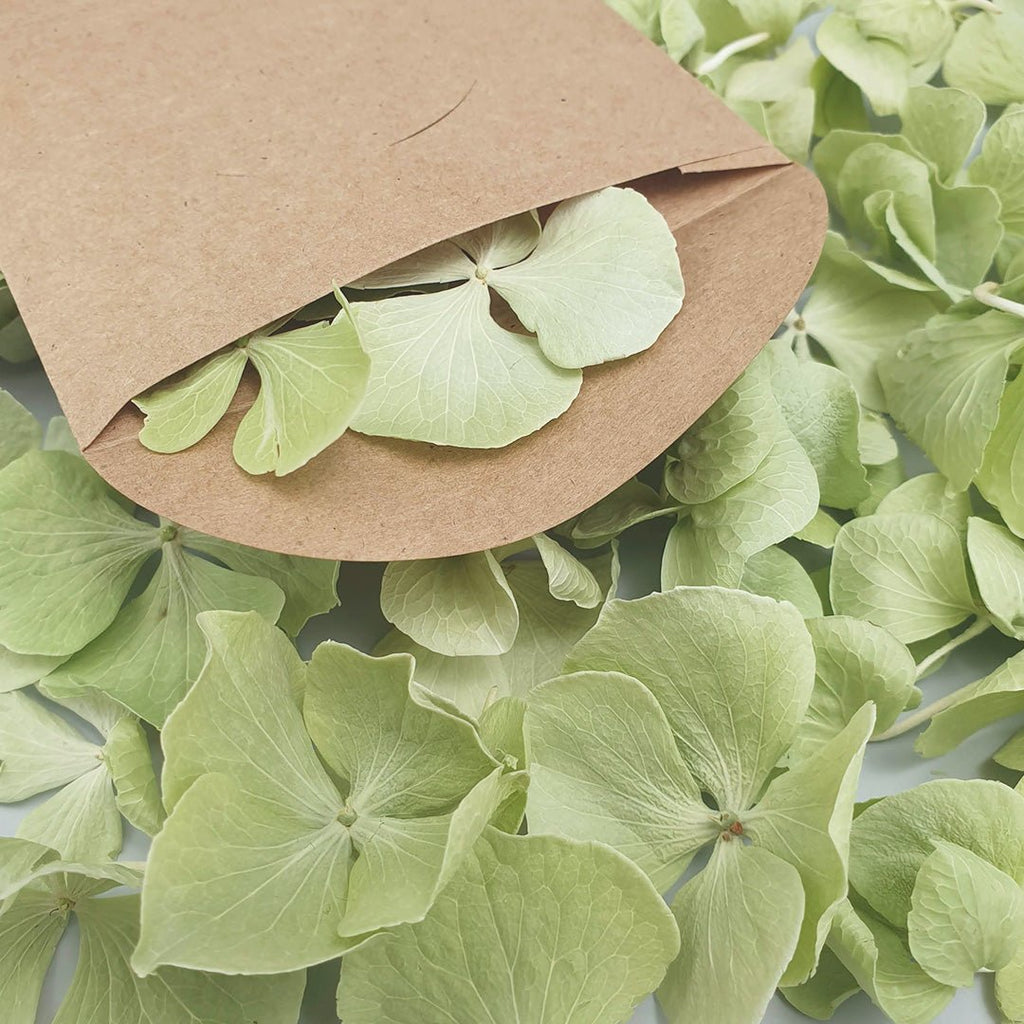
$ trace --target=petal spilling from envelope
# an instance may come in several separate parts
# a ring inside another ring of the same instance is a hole
[[[234,456],[239,465],[251,474],[273,472],[280,477],[299,468],[345,433],[360,402],[370,373],[369,360],[363,350],[356,327],[346,314],[341,314],[331,323],[316,324],[271,337],[255,336],[247,346],[248,355],[259,374],[262,386],[257,400],[241,422],[234,443]]]
[[[351,425],[362,433],[464,447],[502,447],[533,432],[563,413],[577,396],[583,379],[579,371],[557,368],[546,359],[534,340],[496,325],[490,314],[490,293],[478,279],[452,289],[430,294],[402,296],[369,303],[357,303],[353,309],[372,368],[365,398]]]
[[[577,368],[627,357],[649,348],[681,309],[684,285],[674,238],[664,218],[642,195],[631,189],[611,188],[563,202],[550,217],[535,251],[519,264],[488,272],[486,281],[508,302],[526,328],[536,333],[543,353],[558,366]]]

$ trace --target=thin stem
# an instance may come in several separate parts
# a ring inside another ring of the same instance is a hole
[[[871,742],[879,742],[895,738],[929,721],[937,714],[956,704],[967,687],[963,687],[936,701],[931,704],[921,708],[895,724],[884,732],[871,738]]]
[[[872,737],[871,742],[879,742],[895,738],[929,721],[937,714],[955,705],[959,700],[967,687],[963,687],[936,701],[915,711],[899,721],[879,735]],[[941,647],[920,662],[917,668],[916,678],[920,680],[933,665],[959,647],[971,641],[991,627],[991,620],[986,617],[979,617],[970,627]]]
[[[729,59],[737,54],[753,48],[771,39],[770,32],[761,32],[734,41],[722,48],[699,65],[696,72],[699,75],[707,75],[712,73],[723,65]]]
[[[994,282],[987,282],[973,289],[972,295],[977,301],[989,307],[1024,319],[1024,304],[1001,297],[996,293],[999,285]]]
[[[916,679],[920,680],[940,661],[959,647],[969,642],[990,628],[992,624],[991,620],[986,616],[980,616],[972,625],[924,658],[917,666]]]

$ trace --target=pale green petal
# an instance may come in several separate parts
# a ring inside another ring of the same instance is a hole
[[[527,704],[524,699],[513,697],[503,697],[485,707],[479,717],[479,729],[481,741],[485,747],[497,761],[503,761],[513,768],[526,768],[526,759],[524,745],[523,722]]]
[[[65,452],[30,452],[0,471],[0,643],[19,653],[66,655],[78,650],[105,629],[114,618],[143,562],[159,545],[159,530],[132,517],[111,498],[108,488],[82,459]]]
[[[693,532],[692,541],[686,545],[688,554],[667,548],[663,568],[663,587],[675,585],[706,585],[718,582],[728,586],[738,585],[743,565],[752,555],[788,538],[808,524],[818,511],[819,495],[816,473],[804,450],[783,425],[768,453],[753,474],[731,489],[713,500],[691,507],[689,520],[681,520],[677,529],[680,533]]]
[[[898,928],[905,927],[917,872],[939,840],[964,847],[1019,881],[1024,873],[1024,797],[1001,783],[979,780],[937,780],[880,800],[863,811],[853,822],[849,882],[874,910]]]
[[[26,452],[40,447],[42,442],[42,429],[36,418],[9,393],[0,388],[0,469]]]
[[[862,463],[867,467],[885,465],[899,457],[899,447],[887,420],[878,414],[862,408],[859,432],[859,453]]]
[[[705,40],[705,28],[690,0],[660,0],[659,25],[664,47],[674,61],[680,62]]]
[[[55,656],[17,654],[0,645],[0,693],[16,690],[41,680],[66,660],[65,656]]]
[[[841,1004],[860,991],[860,985],[827,945],[821,949],[818,965],[813,976],[800,986],[780,987],[780,994],[796,1009],[805,1015],[818,1020],[830,1020]]]
[[[983,969],[995,970],[1008,965],[1024,935],[1024,893],[1014,879],[968,850],[949,843],[937,843],[935,851],[922,862],[914,887],[908,919],[909,945],[915,959],[936,981],[955,987],[971,987],[976,972]]]
[[[798,539],[822,548],[829,549],[833,548],[840,526],[839,522],[823,509],[819,509],[812,520],[794,535]]]
[[[32,887],[21,892],[3,904],[0,914],[0,999],[4,1008],[5,1024],[36,1024],[39,998],[52,956],[67,925],[67,911],[55,913],[52,895]]]
[[[200,551],[212,556],[237,573],[269,579],[285,593],[285,604],[277,624],[291,636],[296,636],[310,618],[327,612],[338,605],[337,584],[339,563],[335,561],[281,554],[240,545],[184,528],[179,528],[179,536],[183,546]]]
[[[763,135],[778,149],[793,161],[804,162],[808,159],[813,132],[816,98],[813,88],[808,87],[796,91],[791,95],[773,102],[763,103],[748,100],[728,99],[729,107]]]
[[[798,944],[782,979],[782,984],[800,984],[813,973],[836,907],[846,896],[850,830],[854,802],[866,743],[875,725],[875,709],[869,704],[862,706],[839,734],[770,783],[762,801],[741,819],[745,831],[755,843],[793,865],[799,871],[804,890],[804,912]]]
[[[306,668],[285,636],[256,613],[209,612],[202,615],[199,622],[209,645],[207,661],[196,683],[169,718],[161,736],[166,759],[162,777],[164,802],[171,811],[190,785],[202,775],[212,771],[231,777],[246,793],[267,807],[264,817],[299,815],[315,821],[334,816],[342,802],[317,758],[295,701]]]
[[[987,186],[961,186],[949,187],[940,183],[933,190],[937,235],[936,267],[946,279],[958,288],[970,289],[986,280],[1005,233],[999,220],[1000,206],[997,194]]]
[[[151,836],[158,832],[164,819],[164,814],[147,735],[137,720],[126,715],[114,725],[103,748],[103,754],[114,785],[118,810],[132,825]]]
[[[476,265],[486,270],[504,267],[521,262],[536,249],[541,236],[540,221],[535,211],[528,212],[480,227],[451,239],[454,243],[473,260]]]
[[[158,728],[162,725],[199,674],[205,655],[205,644],[195,616],[205,611],[254,611],[274,622],[282,608],[284,596],[272,581],[234,572],[192,555],[173,542],[163,544],[161,565],[143,593],[124,607],[107,630],[48,677],[48,688],[60,695],[73,695],[84,687],[103,691]]]
[[[265,978],[214,976],[170,968],[141,979],[132,972],[129,961],[139,933],[139,898],[135,894],[80,901],[74,908],[80,931],[78,962],[71,984],[53,1024],[99,1024],[108,1020],[120,1024],[248,1024],[295,1024],[305,983],[302,972]]]
[[[43,696],[68,710],[90,724],[103,736],[108,736],[117,722],[130,713],[123,706],[101,692],[94,690],[81,690],[68,695],[56,693],[48,684],[48,680],[44,678],[36,684],[37,691]]]
[[[702,788],[712,793],[723,811],[738,812],[748,807],[789,745],[806,710],[813,686],[814,662],[810,638],[795,607],[740,592],[708,588],[679,588],[636,600],[608,602],[597,625],[573,648],[564,670],[620,672],[637,679],[652,692],[666,715],[685,761]]]
[[[721,3],[716,0],[691,0],[707,31],[707,49],[712,52],[749,33],[749,27],[743,18],[738,8],[732,3]]]
[[[868,495],[867,477],[860,458],[859,444],[861,411],[857,394],[849,378],[837,369],[814,361],[797,359],[790,347],[782,339],[768,343],[767,355],[772,369],[772,384],[788,426],[810,459],[818,479],[821,505],[848,510],[855,507]]]
[[[296,798],[293,812],[245,792],[231,777],[212,773],[196,780],[178,801],[152,846],[143,887],[141,937],[131,965],[144,978],[163,964],[229,973],[266,974],[294,970],[336,957],[346,948],[337,931],[343,912],[352,849],[348,829],[335,819],[341,805],[313,816]],[[270,747],[263,746],[264,757],[269,759]]]
[[[124,862],[105,859],[81,863],[70,862],[65,860],[50,862],[40,867],[36,875],[58,900],[65,898],[75,901],[105,894],[120,886],[138,889],[143,881],[145,862]]]
[[[787,41],[798,23],[806,14],[817,6],[817,0],[732,0],[733,4],[742,16],[753,32],[769,32],[775,43],[783,43]]]
[[[829,947],[875,1003],[896,1024],[929,1024],[953,998],[955,990],[932,979],[913,959],[899,933],[869,913],[856,910],[845,900],[836,911],[828,941]]]
[[[675,449],[676,458],[669,461],[666,467],[665,486],[672,496],[687,504],[702,504],[719,497],[751,476],[763,462],[773,446],[779,413],[772,390],[767,361],[763,357],[754,363],[694,424],[681,438]]]
[[[910,701],[915,683],[916,665],[910,651],[887,631],[862,620],[841,615],[808,620],[806,625],[813,642],[816,662],[814,687],[807,712],[791,748],[790,759],[795,763],[817,750],[839,733],[867,701],[872,701],[876,708],[875,733],[883,732],[892,725]]]
[[[821,52],[837,69],[860,86],[878,115],[885,115],[897,113],[908,88],[911,71],[911,62],[904,50],[889,40],[864,38],[860,32],[854,18],[842,12],[834,12],[827,17],[817,31],[816,41]]]
[[[588,567],[573,556],[563,547],[545,534],[537,534],[532,539],[548,574],[552,596],[564,601],[571,601],[582,608],[595,608],[603,599],[602,588]]]
[[[815,272],[811,295],[802,312],[808,334],[824,348],[834,363],[849,376],[864,404],[873,409],[885,410],[885,399],[877,376],[876,363],[883,354],[894,352],[903,344],[909,332],[920,327],[938,311],[935,299],[930,294],[912,292],[886,281],[865,264],[861,258],[849,250],[841,236],[831,233],[827,238],[822,258]]]
[[[698,529],[715,531],[718,544],[735,551],[745,557],[787,538],[810,521],[818,510],[819,494],[814,469],[798,442],[786,432],[777,437],[764,459],[749,477],[717,498],[692,508],[691,514]]]
[[[385,570],[381,586],[380,602],[383,615],[415,642],[439,654],[452,656],[493,655],[507,652],[514,642],[519,626],[519,612],[501,566],[489,550],[452,557],[390,563]]]
[[[453,813],[440,816],[415,818],[359,817],[351,827],[351,838],[358,855],[351,871],[345,913],[339,927],[342,935],[354,937],[382,928],[421,921],[431,908],[440,892],[471,853],[474,845],[504,801],[527,784],[525,774],[507,775],[497,768],[470,791]]]
[[[139,441],[152,451],[164,453],[179,452],[194,445],[212,430],[228,410],[237,390],[247,359],[245,348],[232,346],[187,369],[178,379],[162,383],[134,399],[134,403],[146,417],[139,434]]]
[[[563,413],[579,393],[582,377],[579,371],[559,369],[546,360],[533,339],[506,330],[491,320],[489,291],[478,279],[449,290],[430,294],[405,296],[355,304],[354,313],[373,364],[365,398],[351,426],[364,433],[464,447],[501,447],[531,433]]]
[[[1024,942],[1021,942],[1013,959],[1006,965],[995,973],[995,994],[997,1003],[1002,1014],[1013,1024],[1017,1024],[1024,1019]]]
[[[1019,714],[1024,710],[1024,651],[1009,659],[987,676],[957,691],[956,701],[936,714],[925,731],[916,742],[915,749],[924,756],[931,757],[948,752],[969,736],[990,723]]]
[[[855,511],[858,516],[866,516],[874,514],[882,500],[905,481],[907,477],[902,458],[897,458],[891,462],[880,466],[869,466],[867,470],[870,491],[869,496]]]
[[[952,182],[963,168],[985,123],[986,113],[984,104],[973,95],[958,89],[941,89],[922,84],[909,90],[900,111],[903,134],[918,151],[936,166],[940,180]],[[984,180],[976,178],[972,173],[972,181],[985,185]],[[934,0],[925,0],[935,7]]]
[[[973,516],[968,521],[967,539],[970,562],[982,601],[998,628],[1009,636],[1024,641],[1024,542],[1002,526]]]
[[[51,710],[25,693],[13,692],[0,695],[0,800],[5,803],[19,801],[70,782],[100,765],[100,748],[83,738],[79,732]]]
[[[990,186],[999,196],[1001,203],[1000,219],[1010,240],[1024,241],[1024,160],[1021,155],[1024,151],[1024,109],[1014,108],[1007,111],[994,123],[984,139],[980,155],[970,166],[968,173],[971,183]]]
[[[559,674],[568,651],[596,622],[600,609],[583,609],[570,602],[559,601],[550,594],[547,574],[540,562],[512,561],[506,566],[508,581],[520,612],[520,624],[515,643],[506,654],[488,657],[446,657],[422,648],[397,631],[390,633],[374,651],[378,654],[405,652],[413,654],[416,660],[414,676],[418,683],[454,702],[464,712],[477,717],[487,702],[507,696],[525,696],[533,687]],[[610,586],[610,557],[605,556],[591,565],[604,591]]]
[[[872,196],[872,209],[876,211],[889,236],[902,252],[917,269],[926,282],[943,293],[952,302],[958,302],[966,297],[970,285],[964,287],[951,282],[939,267],[937,257],[930,257],[919,246],[901,221],[891,191]],[[1000,241],[1002,230],[995,219],[996,209],[988,209],[988,220],[975,226],[991,230],[990,262]],[[970,225],[962,224],[965,236],[960,239],[966,253],[967,231]],[[964,194],[976,197],[979,190],[960,189]],[[977,284],[980,278],[976,276],[969,284]],[[988,199],[996,202],[994,193],[990,193]],[[933,204],[938,195],[937,190],[933,194]]]
[[[104,862],[117,856],[122,846],[123,828],[116,802],[110,774],[106,766],[97,763],[96,767],[75,779],[25,816],[19,824],[17,836],[56,849],[67,861]]]
[[[762,1019],[770,999],[796,947],[803,913],[804,898],[799,873],[789,864],[757,846],[746,846],[730,837],[717,843],[709,865],[681,888],[672,905],[681,935],[681,950],[656,995],[672,1022],[712,1022],[716,1024],[756,1024]]]
[[[459,247],[454,240],[446,240],[404,257],[351,283],[345,287],[363,290],[384,290],[413,288],[426,284],[449,283],[471,279],[475,271],[475,264]]]
[[[729,538],[720,538],[715,530],[698,529],[691,516],[678,519],[667,536],[661,564],[661,589],[667,591],[679,586],[716,586],[740,590],[746,561],[742,554],[729,546]]]
[[[23,839],[8,837],[0,837],[0,901],[4,900],[20,890],[37,875],[37,869],[58,858],[57,852],[49,847]]]
[[[532,692],[524,721],[530,786],[527,793],[527,813],[531,831],[605,843],[628,857],[648,874],[659,891],[666,891],[679,879],[695,851],[718,836],[721,826],[715,814],[702,801],[699,789],[681,757],[668,722],[650,691],[630,677],[616,673],[580,672],[550,681]]]
[[[983,462],[976,478],[977,486],[988,501],[998,508],[1005,522],[1017,536],[1024,537],[1024,372],[1005,387],[999,409],[998,419],[985,451]]]
[[[653,488],[633,478],[602,499],[572,522],[570,534],[573,543],[580,548],[591,548],[601,546],[616,538],[631,527],[645,521],[673,513],[678,510],[678,505],[665,503]]]
[[[488,272],[485,281],[507,301],[523,325],[536,334],[541,351],[556,366],[574,369],[623,358],[651,347],[682,307],[684,287],[675,240],[664,218],[640,193],[628,188],[607,188],[601,191],[561,202],[549,218],[534,253],[520,263]]]
[[[885,209],[890,209],[916,248],[929,260],[934,261],[936,257],[936,220],[933,204],[930,169],[919,157],[902,152],[882,143],[868,142],[852,152],[843,165],[836,182],[838,205],[851,229],[862,237],[869,238],[892,227],[880,214]]]
[[[993,759],[998,763],[1015,770],[1024,772],[1024,729],[1013,737],[993,755]]]
[[[628,1018],[637,1003],[658,984],[680,945],[670,914],[647,879],[623,857],[597,844],[580,844],[550,836],[508,836],[490,829],[422,922],[392,932],[345,957],[338,1011],[347,1024],[477,1024],[517,1020],[523,1024],[615,1024]]]
[[[831,604],[837,613],[861,618],[885,628],[905,643],[923,639],[959,624],[976,611],[967,578],[963,541],[959,532],[938,516],[922,513],[901,513],[854,519],[841,528],[834,550],[830,583]]]
[[[308,732],[328,767],[348,785],[346,806],[359,817],[419,817],[450,812],[464,795],[496,766],[484,749],[474,726],[464,718],[445,713],[410,690],[414,662],[405,654],[376,659],[345,645],[326,641],[318,646],[308,667],[304,715]]]
[[[780,601],[788,601],[796,607],[804,618],[813,618],[823,614],[820,598],[812,580],[799,561],[781,548],[771,547],[752,556],[744,566],[739,589]]]
[[[943,63],[943,75],[949,84],[973,93],[987,104],[998,105],[1024,101],[1024,9],[1013,10],[1002,9],[999,14],[979,13],[966,20],[958,31]]]
[[[876,511],[878,515],[917,514],[924,512],[941,519],[963,536],[966,536],[968,520],[971,514],[971,501],[968,492],[952,488],[946,478],[937,473],[922,473],[910,478],[885,496],[879,503]]]
[[[256,334],[244,349],[260,377],[260,394],[239,425],[233,448],[235,460],[247,473],[258,474],[272,472],[279,477],[297,470],[343,435],[356,416],[371,376],[370,359],[363,349],[357,322],[343,312],[331,323],[314,324],[269,337]]]
[[[957,489],[965,489],[979,471],[986,447],[998,420],[999,403],[1013,353],[1024,346],[1024,323],[1016,316],[991,310],[971,319],[955,316],[936,316],[926,329],[912,335],[909,343],[893,356],[882,360],[880,371],[893,416],[912,441],[917,442]]]
[[[955,27],[952,11],[940,0],[861,0],[851,6],[860,30],[867,38],[891,40],[906,52],[915,66],[944,52],[952,40]]]
[[[729,100],[748,100],[762,102],[771,102],[785,99],[811,84],[811,74],[817,58],[808,40],[801,36],[772,60],[753,60],[739,67],[729,78],[724,96]]]
[[[812,70],[811,81],[817,95],[814,135],[823,137],[833,130],[867,131],[869,126],[864,96],[858,86],[823,57],[819,57]]]

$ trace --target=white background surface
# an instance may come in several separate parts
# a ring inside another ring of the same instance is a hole
[[[945,757],[925,761],[913,752],[914,734],[869,747],[859,792],[861,799],[894,793],[935,778],[994,778],[1013,783],[1017,778],[991,761],[991,755],[1021,724],[1019,719],[988,727]],[[305,657],[320,640],[331,638],[369,650],[388,628],[379,610],[378,591],[382,565],[349,563],[342,566],[340,582],[341,607],[313,621],[300,637],[300,648]],[[926,703],[954,688],[981,677],[1020,648],[1002,636],[990,632],[959,651],[941,671],[923,682]],[[658,588],[659,564],[666,525],[652,522],[627,533],[622,546],[623,573],[619,591],[621,597],[639,597]],[[58,411],[57,403],[38,364],[14,368],[0,362],[0,384],[44,420]],[[1000,1020],[994,1002],[990,976],[981,976],[973,989],[961,991],[937,1021],[941,1024],[995,1024]],[[337,982],[337,966],[312,969],[301,1024],[335,1024],[334,989]],[[75,960],[76,937],[73,925],[62,943],[44,989],[39,1024],[50,1023],[70,978]],[[839,1024],[880,1024],[887,1020],[861,993],[843,1005],[833,1019]],[[0,808],[0,836],[13,834],[21,817],[42,798]],[[764,1020],[769,1024],[795,1024],[809,1020],[776,996]],[[662,1024],[663,1020],[650,998],[638,1009],[632,1024]],[[123,856],[128,860],[144,857],[144,836],[129,834]],[[908,467],[912,473],[927,468],[911,454]],[[717,1024],[712,1020],[684,1024]]]

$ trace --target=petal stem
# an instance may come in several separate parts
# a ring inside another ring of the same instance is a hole
[[[996,293],[999,285],[994,282],[987,282],[973,289],[973,297],[979,302],[989,307],[1024,319],[1024,304],[1001,297]]]
[[[695,72],[699,75],[707,75],[712,73],[720,67],[733,56],[762,44],[770,39],[770,34],[766,32],[761,32],[738,39],[723,47],[700,64]]]
[[[963,687],[928,705],[919,709],[904,718],[879,735],[872,737],[871,742],[877,742],[892,739],[928,722],[937,714],[956,704],[967,687]],[[985,616],[981,616],[973,624],[920,662],[917,671],[917,679],[920,680],[932,666],[956,649],[976,638],[992,626],[991,620]]]

